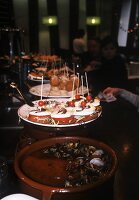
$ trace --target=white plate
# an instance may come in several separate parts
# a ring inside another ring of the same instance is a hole
[[[55,97],[53,98],[57,97],[61,98],[66,97],[70,97],[72,96],[72,92],[67,92],[67,95],[60,95],[60,89],[59,91],[54,94],[56,95],[49,95],[50,89],[51,87],[49,83],[45,84],[43,84],[42,96],[44,97],[48,97],[52,98]],[[32,87],[29,91],[30,93],[37,96],[41,96],[41,85],[39,85]],[[84,85],[83,90],[83,94],[86,94],[87,93],[87,89]],[[79,91],[81,94],[81,89],[82,89],[80,86]]]
[[[36,77],[32,78],[33,77],[28,76],[28,80],[31,80],[32,81],[41,83],[42,81],[42,79],[37,79]],[[45,83],[49,83],[51,81],[48,79],[43,79],[44,84]]]
[[[10,195],[9,195],[1,199],[2,200],[39,200],[35,198],[25,194],[12,194]]]
[[[36,122],[35,122],[28,120],[28,118],[30,111],[36,110],[37,107],[36,106],[32,107],[28,106],[30,105],[25,104],[19,108],[18,111],[18,116],[23,120],[29,123],[41,126],[50,127],[72,127],[86,124],[91,122],[97,119],[101,114],[101,112],[98,113],[98,117],[84,122],[79,122],[71,124],[44,124]],[[65,98],[62,99],[62,98],[58,99],[49,99],[51,102],[51,100],[54,101],[52,100],[61,101],[67,101],[67,99]],[[34,105],[38,105],[38,102],[39,100],[35,101],[33,101]],[[80,117],[84,117],[82,116],[73,116],[77,119],[79,119]]]

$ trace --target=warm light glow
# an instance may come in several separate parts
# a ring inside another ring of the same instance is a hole
[[[57,25],[58,22],[57,17],[58,16],[46,16],[48,17],[43,17],[42,20],[42,24],[51,26],[56,25]]]
[[[52,18],[49,18],[48,21],[51,25],[53,21]]]
[[[102,22],[101,21],[100,17],[96,16],[91,16],[93,17],[87,17],[86,21],[87,25],[91,25],[89,26],[94,25],[92,26],[98,25]]]
[[[94,19],[92,19],[92,24],[95,24],[96,22],[96,20]]]
[[[130,144],[127,143],[123,144],[123,149],[122,150],[124,154],[128,154],[131,150],[131,144]]]

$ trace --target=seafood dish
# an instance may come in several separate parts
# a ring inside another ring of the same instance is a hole
[[[90,184],[95,184],[101,180],[105,179],[110,172],[112,168],[112,159],[109,153],[104,149],[91,144],[84,143],[79,140],[71,140],[60,143],[52,144],[30,153],[29,155],[22,160],[21,167],[25,175],[35,181],[41,184],[56,187],[63,187],[67,188],[76,187],[82,186]]]

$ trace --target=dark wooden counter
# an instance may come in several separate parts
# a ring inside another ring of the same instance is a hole
[[[5,112],[1,112],[1,117],[7,126],[11,122],[10,120],[11,118],[16,125],[15,127],[20,127],[18,131],[12,131],[8,129],[7,131],[2,129],[3,125],[1,122],[1,142],[2,152],[4,156],[8,156],[5,152],[9,151],[8,157],[10,153],[14,162],[14,154],[17,149],[16,143],[19,149],[26,145],[29,145],[39,139],[42,139],[46,137],[52,137],[64,135],[80,135],[84,137],[88,137],[96,139],[101,141],[107,144],[113,148],[116,152],[118,157],[118,168],[115,175],[114,186],[114,200],[139,200],[139,194],[138,190],[139,186],[139,149],[139,115],[136,110],[136,108],[129,103],[121,99],[117,99],[117,101],[109,103],[105,102],[101,102],[102,108],[102,115],[96,120],[91,123],[87,126],[73,129],[66,131],[57,130],[52,131],[49,129],[39,127],[31,126],[29,124],[25,125],[22,121],[19,125],[17,122],[17,110],[16,108],[10,116],[11,109],[8,113],[5,109]],[[9,147],[4,146],[4,141],[6,145],[6,141],[8,141]],[[14,147],[10,150],[10,145],[13,145],[14,142]],[[16,181],[15,185],[18,189],[17,183]],[[8,138],[10,134],[10,143]],[[14,138],[12,143],[12,137]],[[37,134],[39,136],[37,139]],[[9,192],[12,193],[12,191]]]

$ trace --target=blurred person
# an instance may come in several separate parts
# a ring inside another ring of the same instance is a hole
[[[84,29],[79,29],[76,34],[75,39],[74,37],[72,45],[73,47],[73,59],[72,57],[74,63],[78,62],[78,60],[80,61],[82,55],[86,50],[86,42],[84,38],[85,37],[85,33]]]
[[[99,37],[93,37],[89,39],[87,43],[87,51],[83,53],[85,54],[82,55],[82,66],[86,72],[93,71],[95,68],[96,67],[102,63],[100,63],[101,53],[101,41]]]
[[[128,82],[127,64],[126,59],[122,57],[118,50],[118,46],[117,41],[116,41],[110,36],[108,36],[104,38],[101,43],[101,59],[99,67],[95,75],[95,77],[96,83],[95,83],[98,90],[102,90],[108,86],[117,87],[127,88]]]
[[[100,64],[101,58],[101,41],[99,37],[91,37],[93,38],[89,38],[87,44],[87,51],[82,54],[81,63],[81,73],[87,72],[88,82],[90,90],[93,90],[93,88],[96,82],[96,76],[97,78],[96,74]]]
[[[136,107],[138,108],[138,112],[139,110],[139,95],[133,93],[125,89],[121,88],[118,88],[108,87],[104,89],[103,92],[104,95],[108,95],[119,96],[123,98],[131,103]]]

